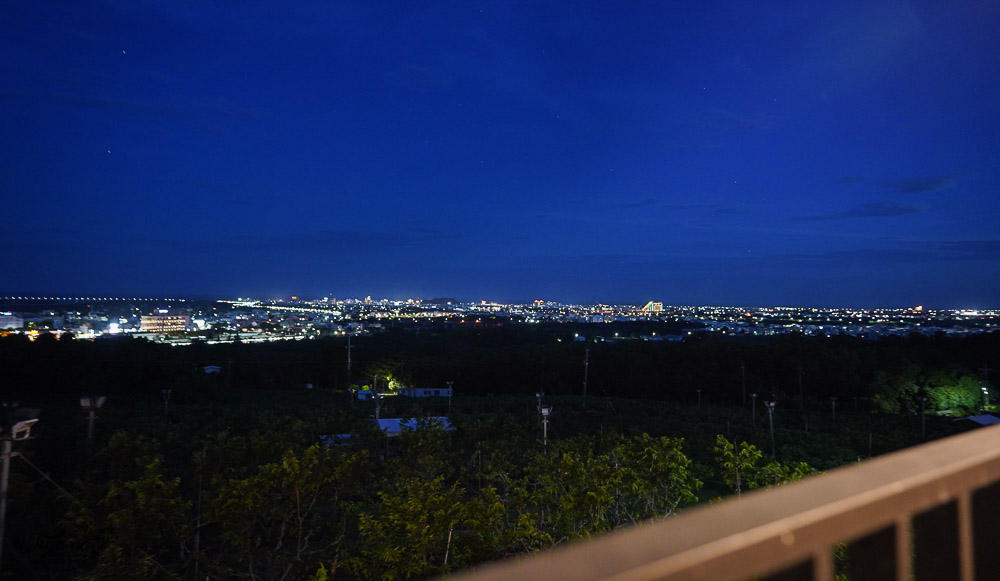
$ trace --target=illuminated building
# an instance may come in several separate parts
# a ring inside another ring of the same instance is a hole
[[[24,321],[22,317],[14,315],[10,312],[0,313],[0,329],[17,329],[23,327]]]
[[[157,309],[150,315],[142,315],[141,319],[140,328],[140,332],[173,332],[186,330],[191,324],[190,312],[186,309]]]

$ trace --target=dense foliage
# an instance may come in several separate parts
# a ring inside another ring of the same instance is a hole
[[[383,417],[449,416],[453,431],[427,420],[396,438],[385,438],[368,419],[374,404],[349,397],[343,343],[338,339],[265,345],[204,345],[176,349],[142,341],[0,340],[0,360],[10,372],[5,396],[42,410],[33,440],[16,445],[23,461],[13,458],[2,578],[58,579],[401,579],[433,576],[492,559],[535,551],[654,518],[664,518],[697,501],[772,485],[964,429],[937,412],[977,410],[983,405],[977,367],[992,365],[998,339],[993,336],[882,341],[780,339],[765,341],[624,342],[575,344],[538,330],[481,329],[437,334],[389,334],[355,339],[357,368],[393,376],[400,384],[426,386],[455,380],[454,400],[389,397],[380,410]],[[87,394],[109,395],[88,445],[85,420],[74,397]],[[745,366],[748,391],[776,398],[773,459],[769,418],[758,401],[741,402],[740,362]],[[547,445],[542,442],[535,392],[543,387],[553,408]],[[582,398],[582,349],[590,348],[590,396]],[[798,367],[802,367],[804,402],[798,401]],[[204,374],[202,365],[221,365],[222,374]],[[324,435],[351,433],[337,446]],[[162,389],[172,389],[168,408],[162,402]],[[917,414],[922,403],[929,414],[924,425]]]

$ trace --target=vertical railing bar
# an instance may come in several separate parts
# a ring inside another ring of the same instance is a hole
[[[957,498],[959,546],[961,581],[974,581],[974,558],[971,492],[965,489]]]
[[[909,514],[902,514],[896,520],[894,530],[895,528],[896,576],[897,581],[912,581],[912,548],[911,519]]]
[[[824,550],[820,550],[813,554],[812,563],[813,561],[813,581],[834,581],[834,570],[833,547],[828,546]]]

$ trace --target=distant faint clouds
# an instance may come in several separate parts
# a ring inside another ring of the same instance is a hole
[[[899,180],[887,180],[863,176],[842,176],[835,179],[834,184],[867,184],[877,186],[887,193],[898,194],[930,193],[952,188],[957,186],[957,180],[958,174],[950,174],[948,175],[911,177]]]
[[[917,204],[901,202],[870,202],[842,212],[835,212],[799,218],[796,220],[803,221],[830,220],[877,217],[893,217],[919,213],[926,211],[930,207],[924,204]]]
[[[913,178],[892,182],[885,183],[885,187],[889,192],[902,194],[911,193],[935,192],[955,187],[957,176],[953,174],[944,176],[933,176]]]
[[[996,239],[990,239],[988,240],[946,241],[935,241],[926,243],[927,247],[945,254],[950,258],[955,259],[977,259],[996,260],[1000,259],[1000,240]]]

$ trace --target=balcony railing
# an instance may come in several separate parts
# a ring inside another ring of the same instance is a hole
[[[713,505],[697,507],[673,517],[547,552],[484,566],[454,577],[460,581],[495,581],[557,579],[622,581],[683,580],[730,581],[754,579],[833,581],[835,576],[852,580],[971,580],[1000,579],[1000,426],[992,426],[919,446],[772,489],[757,491]]]

